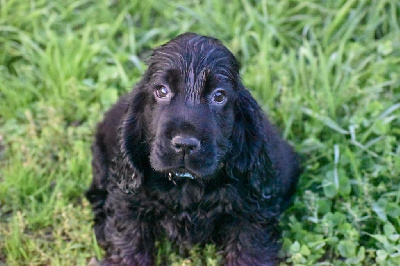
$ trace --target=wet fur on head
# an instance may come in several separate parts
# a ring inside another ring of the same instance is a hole
[[[277,261],[276,254],[279,247],[280,232],[278,225],[279,215],[290,203],[300,171],[296,155],[288,144],[281,139],[240,79],[238,63],[232,53],[215,38],[186,33],[154,50],[148,62],[148,69],[130,94],[123,96],[106,115],[104,121],[100,123],[92,149],[93,155],[93,183],[86,194],[93,207],[95,218],[95,230],[98,242],[107,251],[103,264],[150,265],[154,263],[156,236],[165,235],[183,250],[195,244],[215,243],[224,253],[226,265],[274,265]]]

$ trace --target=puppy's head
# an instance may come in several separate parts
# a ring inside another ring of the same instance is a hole
[[[154,50],[149,62],[149,67],[140,83],[136,87],[124,126],[124,138],[126,151],[130,156],[133,165],[143,164],[146,160],[155,171],[182,178],[212,178],[223,168],[228,168],[232,171],[246,172],[253,164],[259,164],[261,143],[265,139],[261,124],[262,116],[257,104],[241,83],[237,61],[230,51],[214,38],[189,33],[181,35],[164,45]]]
[[[187,178],[206,177],[212,176],[220,168],[230,146],[230,138],[232,133],[234,121],[234,106],[237,96],[236,84],[238,77],[238,69],[236,61],[231,53],[217,39],[189,34],[184,34],[155,50],[150,60],[149,71],[148,90],[152,96],[151,105],[153,106],[152,117],[149,131],[152,135],[150,159],[152,167],[157,171],[170,173],[179,177]]]

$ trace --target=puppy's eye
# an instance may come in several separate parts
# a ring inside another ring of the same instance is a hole
[[[163,86],[159,86],[155,91],[155,95],[159,98],[162,99],[166,99],[168,98],[170,93],[167,87]]]
[[[212,96],[212,101],[216,103],[221,104],[226,100],[226,96],[225,92],[221,90],[218,90],[214,92]]]

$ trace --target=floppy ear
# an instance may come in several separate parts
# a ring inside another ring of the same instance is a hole
[[[126,193],[131,193],[139,188],[143,182],[144,170],[146,167],[146,162],[145,158],[148,153],[148,146],[145,140],[145,129],[144,108],[146,105],[146,91],[138,86],[130,96],[129,102],[130,102],[129,106],[126,112],[121,126],[118,133],[119,134],[120,146],[117,154],[114,160],[114,170],[112,174],[117,182],[119,188]]]
[[[269,157],[267,151],[267,144],[268,138],[265,127],[267,121],[261,109],[248,90],[240,84],[239,95],[235,108],[235,123],[231,138],[232,148],[227,165],[228,173],[234,178],[239,179],[239,176],[244,176],[247,180],[248,184],[253,188],[252,193],[256,193],[258,198],[263,198],[267,200],[273,197],[275,192],[275,174]]]

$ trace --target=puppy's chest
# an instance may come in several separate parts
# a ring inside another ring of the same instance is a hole
[[[207,240],[214,230],[215,223],[219,218],[219,214],[212,217],[206,212],[202,211],[187,210],[183,210],[178,212],[174,211],[170,211],[165,214],[158,222],[159,230],[166,234],[168,238],[172,241],[185,244],[190,245],[203,242]]]
[[[171,190],[170,193],[164,194],[158,197],[157,201],[159,213],[157,224],[160,229],[166,233],[170,240],[189,245],[207,241],[210,235],[214,234],[215,230],[219,227],[222,220],[226,220],[229,215],[232,211],[232,201],[229,200],[225,189],[221,189],[208,193],[201,189],[197,190],[190,189],[186,191],[182,189]]]

